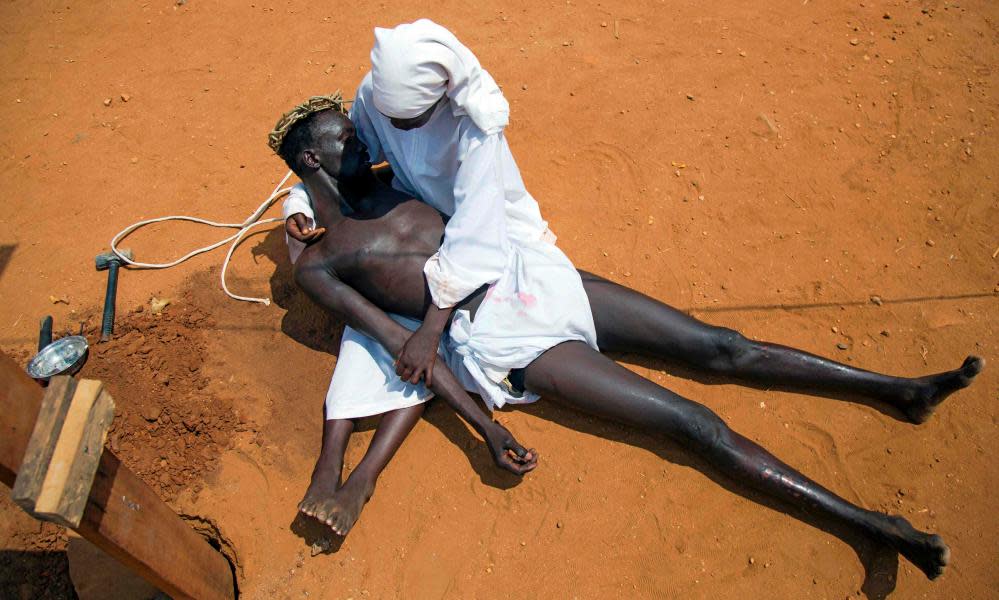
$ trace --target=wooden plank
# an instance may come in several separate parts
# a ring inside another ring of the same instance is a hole
[[[54,450],[45,479],[34,508],[35,515],[71,528],[77,527],[80,523],[114,414],[114,401],[99,381],[80,380]]]
[[[66,417],[77,386],[76,380],[68,376],[53,377],[45,392],[31,436],[29,443],[24,455],[12,493],[12,499],[23,509],[30,513],[34,512],[36,502],[46,476],[56,443]]]
[[[72,397],[61,428],[52,442],[53,446],[44,479],[33,509],[36,516],[55,511],[61,498],[83,438],[90,413],[103,386],[99,380],[80,380]],[[35,449],[29,445],[29,452]]]
[[[0,353],[0,482],[10,487],[14,487],[16,477],[38,417],[43,391],[37,382],[29,378],[13,360],[5,354]]]
[[[110,555],[120,560],[138,574],[174,599],[231,600],[234,596],[234,585],[228,561],[176,515],[150,488],[119,462],[109,449],[103,453],[83,519],[76,531]]]
[[[102,453],[86,507],[77,532],[143,578],[174,598],[193,598],[209,600],[231,600],[236,592],[228,561],[185,523],[144,483],[121,463],[109,449]],[[5,484],[12,485],[28,444],[41,402],[42,390],[13,360],[0,352],[0,433],[0,470]]]

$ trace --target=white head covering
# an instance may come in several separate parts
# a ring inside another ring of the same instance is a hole
[[[475,55],[447,29],[427,19],[422,19],[413,23],[400,25],[392,29],[375,28],[375,45],[371,53],[373,94],[373,101],[378,111],[391,118],[408,119],[418,116],[426,111],[446,93],[451,101],[453,113],[457,116],[468,115],[477,126],[487,134],[499,132],[509,123],[509,105],[493,78],[481,66]]]

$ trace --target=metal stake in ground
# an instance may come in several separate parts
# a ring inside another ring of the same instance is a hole
[[[108,269],[107,285],[102,323],[101,338],[102,342],[109,340],[113,332],[114,326],[116,295],[118,271],[123,262],[121,257],[113,252],[105,252],[94,257],[97,271]],[[122,249],[118,252],[128,260],[134,260],[132,250]]]
[[[38,347],[38,352],[40,352],[52,342],[53,318],[51,315],[47,315],[41,320]]]

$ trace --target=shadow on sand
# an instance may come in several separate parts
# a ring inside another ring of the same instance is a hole
[[[693,453],[668,440],[662,440],[567,408],[551,401],[517,407],[531,415],[580,432],[645,449],[674,464],[693,468],[703,473],[723,488],[768,508],[790,516],[837,537],[852,547],[866,570],[862,590],[870,599],[885,599],[895,590],[899,557],[895,551],[874,541],[856,529],[811,514],[770,498],[721,475]],[[309,300],[295,285],[283,231],[279,228],[270,232],[252,251],[254,255],[265,255],[277,265],[270,281],[272,301],[287,311],[282,320],[282,331],[296,341],[310,348],[336,356],[343,327],[342,321],[326,313]],[[484,443],[442,402],[432,402],[423,417],[462,451],[483,484],[502,489],[518,486],[520,478],[496,468]],[[344,540],[314,520],[297,512],[289,527],[311,547],[313,553],[336,553]],[[727,380],[712,377],[654,359],[625,354],[615,359],[656,369],[667,368],[673,374],[708,384],[731,383]],[[900,413],[888,406],[858,398],[831,396],[868,405],[894,418],[904,418]],[[361,426],[373,427],[373,420]]]
[[[16,245],[0,245],[0,276],[1,278],[8,265],[16,248]]]
[[[0,598],[27,598],[41,600],[63,600],[77,598],[70,576],[66,551],[32,550],[13,550],[5,549],[0,551]]]

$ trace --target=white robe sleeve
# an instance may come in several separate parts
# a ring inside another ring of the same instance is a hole
[[[358,89],[350,110],[349,116],[355,127],[357,135],[367,148],[371,165],[378,165],[386,160],[384,153],[368,111],[376,109],[369,105],[369,96],[371,87],[369,74],[362,82]]]
[[[507,236],[505,189],[502,168],[502,133],[489,135],[481,134],[464,157],[455,177],[454,192],[455,209],[445,229],[443,242],[438,252],[427,261],[424,270],[434,304],[440,308],[449,308],[464,299],[484,284],[492,284],[500,278],[506,266],[510,243]]]
[[[300,183],[294,185],[282,204],[282,216],[285,221],[291,216],[298,213],[304,214],[309,227],[315,227],[315,213],[304,184]],[[292,263],[295,263],[298,257],[305,248],[305,244],[291,237],[286,234],[286,240],[289,250],[290,259]]]

